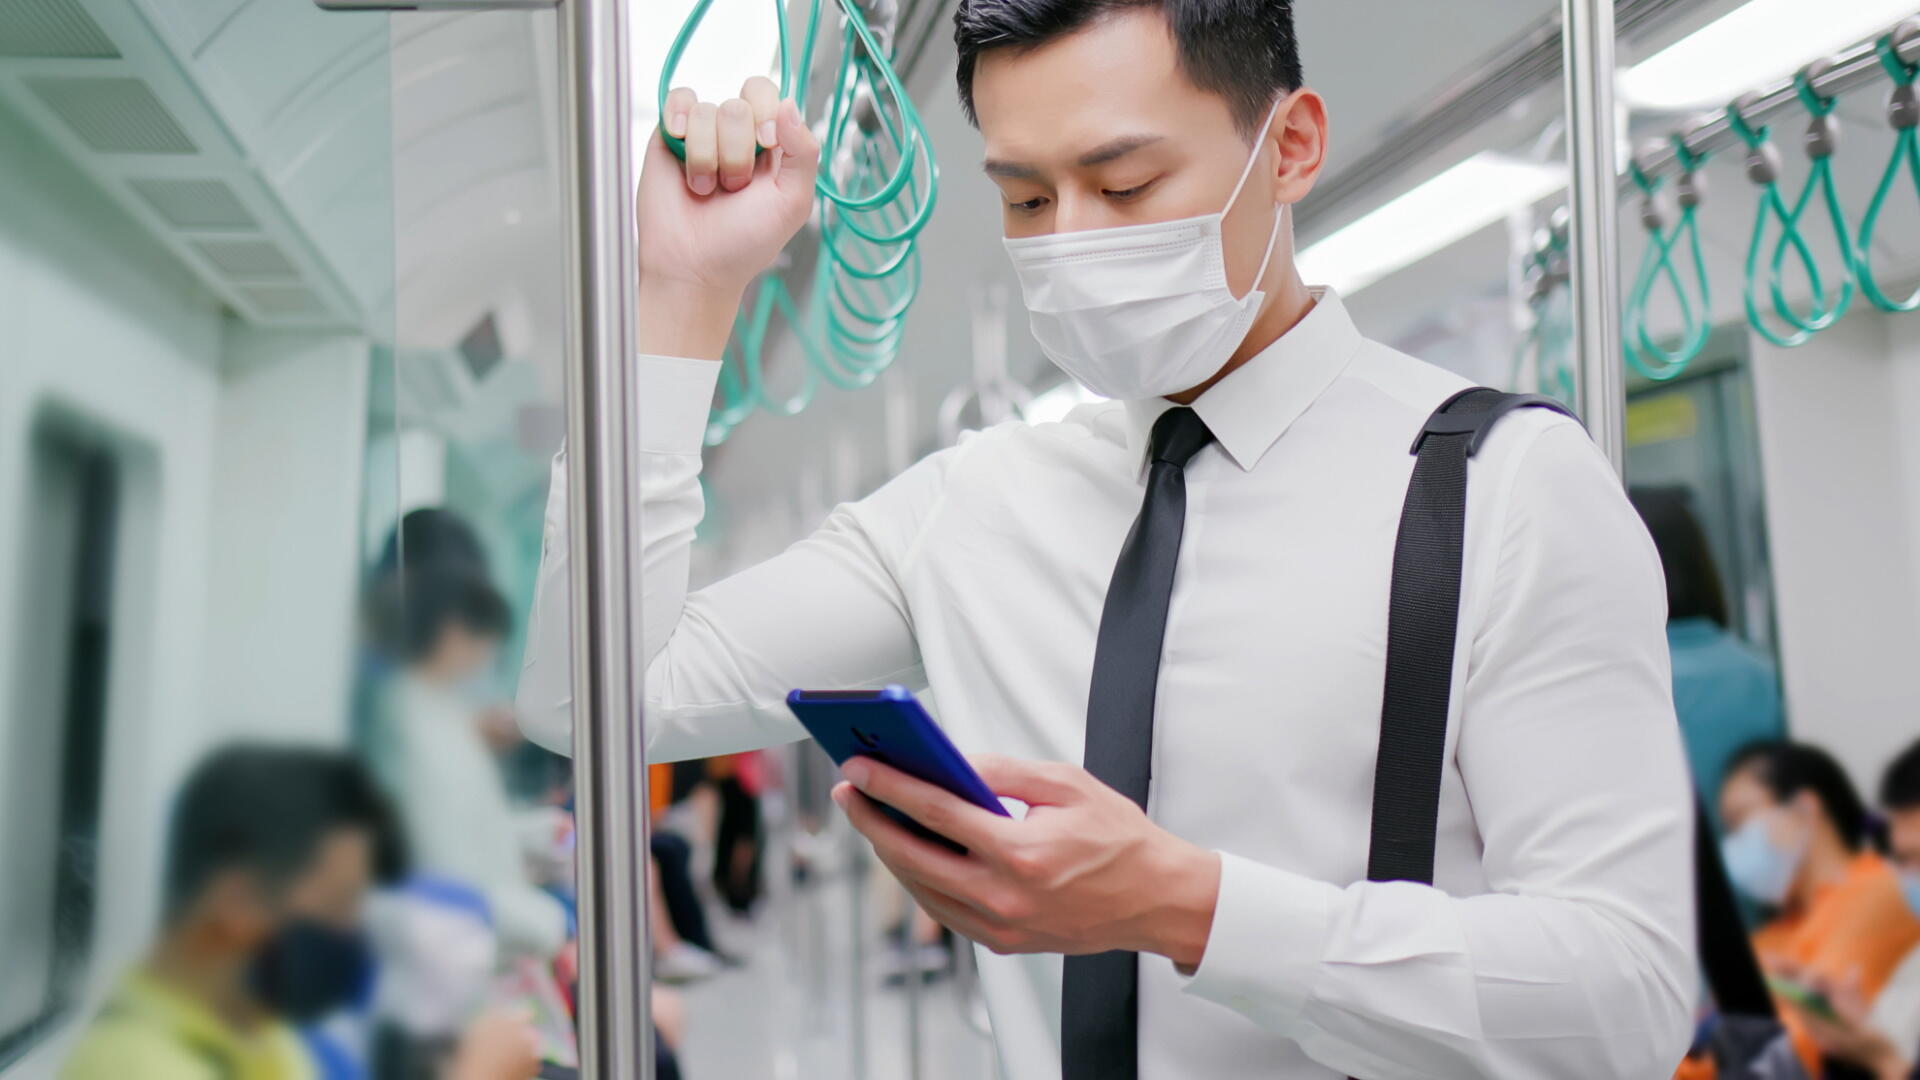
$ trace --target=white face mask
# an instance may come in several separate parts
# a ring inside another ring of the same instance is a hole
[[[1265,298],[1259,287],[1284,219],[1278,206],[1260,271],[1246,296],[1235,298],[1228,282],[1221,225],[1249,176],[1277,107],[1277,101],[1228,201],[1221,212],[1171,221],[1003,240],[1021,284],[1034,335],[1049,359],[1094,393],[1117,399],[1145,399],[1188,390],[1218,373],[1244,339]]]

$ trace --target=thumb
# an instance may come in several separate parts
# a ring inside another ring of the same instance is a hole
[[[798,106],[791,98],[781,102],[776,115],[776,143],[781,155],[774,181],[781,190],[811,197],[820,158],[820,144],[801,116]]]
[[[1068,804],[1082,801],[1084,782],[1090,779],[1082,769],[1065,763],[1032,761],[985,753],[968,759],[990,789],[997,795],[1017,799],[1031,806]]]

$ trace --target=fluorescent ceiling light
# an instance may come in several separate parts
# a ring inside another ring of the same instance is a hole
[[[1035,396],[1021,411],[1022,419],[1031,424],[1054,422],[1064,419],[1078,405],[1106,400],[1070,378],[1053,388]]]
[[[737,95],[744,80],[759,73],[777,79],[779,37],[775,13],[765,0],[714,0],[677,66],[673,84],[693,88],[703,101],[719,101]],[[638,18],[631,37],[635,95],[633,115],[637,133],[648,133],[657,122],[658,81],[671,45],[695,5],[693,0],[645,0],[627,5],[629,16]]]
[[[1642,108],[1672,110],[1724,106],[1740,94],[1789,75],[1812,60],[1827,56],[1884,31],[1916,10],[1916,0],[1836,0],[1819,4],[1802,0],[1752,0],[1623,73],[1620,86],[1628,101]]]
[[[1485,151],[1463,161],[1304,250],[1297,259],[1301,275],[1309,284],[1324,284],[1348,295],[1457,241],[1566,186],[1565,166],[1520,161]]]

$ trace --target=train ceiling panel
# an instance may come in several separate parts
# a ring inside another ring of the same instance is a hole
[[[0,98],[36,127],[243,319],[262,326],[376,330],[365,313],[383,310],[391,280],[391,178],[384,18],[329,17],[306,4],[269,0],[8,0],[0,5]]]
[[[112,59],[120,54],[76,0],[11,0],[0,6],[0,57],[83,59]]]

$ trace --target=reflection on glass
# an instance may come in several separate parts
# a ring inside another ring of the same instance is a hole
[[[512,406],[437,447],[452,468],[440,500],[414,498],[428,427],[402,419],[421,388],[403,383],[400,312],[421,298],[398,287],[396,240],[453,189],[400,203],[395,149],[439,158],[471,136],[472,88],[418,76],[455,67],[497,75],[512,41],[533,103],[536,48],[524,13],[510,23],[325,13],[307,1],[29,0],[0,9],[0,617],[0,1073],[77,1080],[530,1077],[541,1058],[571,1060],[570,845],[565,769],[526,755],[508,714],[514,624],[538,551],[549,430],[520,472],[532,482],[499,507],[467,495],[511,462],[466,454],[523,418]],[[447,339],[475,382],[511,382],[503,340],[481,327]],[[483,144],[550,176],[537,108]]]

